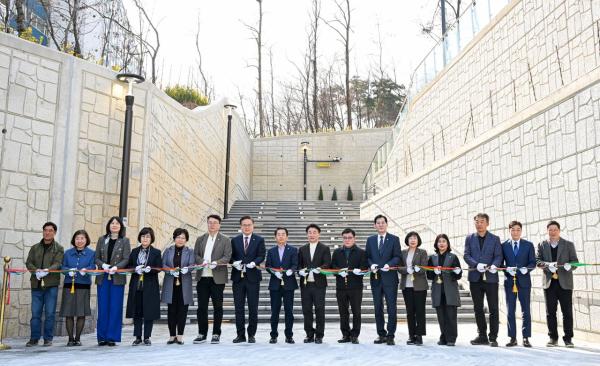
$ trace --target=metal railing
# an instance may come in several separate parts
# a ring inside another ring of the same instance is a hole
[[[392,151],[396,140],[401,131],[402,123],[406,120],[411,103],[421,90],[433,80],[460,52],[478,33],[486,25],[512,0],[483,0],[477,1],[473,0],[466,5],[454,23],[448,26],[445,36],[434,45],[418,64],[411,75],[410,80],[403,103],[393,126],[393,132],[391,140],[381,145],[375,153],[363,180],[363,200],[368,199],[370,192],[374,196],[378,189],[385,188],[382,184],[375,184],[375,174],[387,163],[389,155]]]

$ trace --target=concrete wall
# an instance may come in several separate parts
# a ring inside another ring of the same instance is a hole
[[[423,232],[430,251],[434,234],[445,232],[450,236],[454,248],[462,254],[465,234],[473,231],[472,216],[482,210],[491,215],[491,230],[504,239],[508,237],[507,223],[516,218],[524,223],[524,236],[536,243],[545,238],[547,220],[556,219],[563,225],[563,236],[575,242],[580,262],[597,263],[600,258],[600,192],[600,67],[599,39],[595,31],[600,20],[600,2],[515,0],[428,86],[414,102],[391,155],[376,179],[376,184],[385,189],[362,205],[361,215],[366,219],[382,211],[392,218],[392,228],[400,234],[413,229]],[[575,272],[574,308],[576,329],[588,335],[599,335],[597,325],[600,320],[600,290],[597,267],[584,267]],[[534,273],[533,320],[545,323],[545,312],[540,272]],[[393,178],[389,187],[386,178],[389,173]]]
[[[12,266],[22,268],[30,247],[41,239],[41,225],[49,219],[59,225],[57,238],[67,249],[73,232],[82,227],[89,232],[93,242],[102,234],[108,217],[118,214],[123,132],[125,86],[115,80],[115,73],[93,64],[1,33],[0,38],[0,122],[5,130],[0,141],[0,255],[13,257]],[[141,226],[152,226],[157,234],[157,247],[164,247],[175,227],[184,226],[191,231],[192,237],[205,228],[205,218],[208,213],[222,213],[226,138],[226,117],[222,101],[194,111],[185,109],[151,84],[145,83],[134,87],[135,100],[128,209],[129,226],[128,235],[133,240]],[[231,201],[250,196],[250,179],[251,143],[238,119],[234,114],[232,140]],[[7,314],[7,336],[27,336],[30,314],[29,275],[11,277],[11,302]]]
[[[391,130],[387,128],[352,131],[324,133],[316,135],[309,134],[268,138],[253,140],[252,189],[252,200],[303,200],[303,178],[304,168],[301,141],[309,141],[309,148],[307,155],[309,160],[329,160],[335,157],[342,157],[341,162],[331,163],[330,167],[318,167],[317,163],[311,162],[307,164],[307,200],[317,200],[319,187],[322,186],[325,200],[330,200],[335,186],[337,192],[338,200],[346,200],[349,184],[353,192],[354,200],[362,200],[362,181],[375,153],[380,146],[391,137]]]

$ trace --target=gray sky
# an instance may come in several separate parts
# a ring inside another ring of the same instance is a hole
[[[255,44],[244,24],[256,25],[258,18],[258,3],[253,0],[142,0],[150,14],[158,21],[161,39],[159,71],[164,83],[187,83],[190,68],[194,70],[196,61],[195,38],[197,17],[200,13],[200,23],[204,69],[215,86],[217,97],[226,96],[236,99],[238,86],[245,95],[250,96],[255,85],[256,69],[246,65],[254,63],[256,58]],[[378,23],[383,45],[383,64],[389,74],[395,69],[398,83],[408,83],[411,72],[425,54],[433,45],[432,39],[422,34],[420,24],[431,21],[437,0],[351,0],[353,32],[351,36],[351,63],[352,73],[366,77],[369,69],[378,70],[379,57],[378,34]],[[306,48],[311,0],[263,0],[263,16],[264,72],[269,73],[268,48],[273,50],[275,80],[281,81],[296,77],[292,60],[300,65]],[[342,46],[336,38],[336,33],[321,22],[319,32],[318,59],[321,67],[329,65],[337,60],[342,71]],[[322,18],[333,19],[335,12],[334,0],[322,0]],[[124,0],[134,25],[137,16],[136,11]]]

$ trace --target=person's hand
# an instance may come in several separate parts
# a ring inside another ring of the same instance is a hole
[[[309,274],[306,271],[306,269],[302,269],[299,271],[299,275],[303,277],[307,276]]]
[[[102,268],[104,271],[108,271],[110,269],[110,265],[108,263],[104,263],[102,264]]]
[[[516,267],[507,267],[506,270],[510,275],[514,277],[516,274]]]
[[[189,272],[189,268],[187,267],[183,267],[180,269],[180,273],[184,275],[188,273]]]
[[[143,265],[139,265],[135,267],[135,272],[139,275],[140,275],[144,272],[143,271],[144,266]]]
[[[570,263],[564,263],[563,265],[563,269],[566,271],[570,271],[572,267]]]
[[[478,263],[476,268],[478,272],[483,273],[486,271],[486,264],[482,263]]]
[[[390,267],[388,264],[385,264],[383,268],[380,269],[385,272],[389,271]]]
[[[247,264],[246,263],[246,267],[250,269],[255,268],[256,266],[255,262],[251,262]]]
[[[151,267],[150,266],[146,266],[144,269],[145,274],[146,273],[149,273],[151,271]]]
[[[337,274],[343,278],[346,278],[348,274],[347,271],[342,271]]]
[[[238,261],[234,261],[232,265],[234,268],[240,271],[242,270],[242,263],[241,265],[242,261],[240,260]]]
[[[282,279],[283,277],[283,276],[282,272],[275,272],[274,274],[278,279]]]
[[[172,271],[170,271],[170,274],[175,277],[177,278],[178,276],[179,278],[180,272],[176,270]]]
[[[114,274],[118,271],[118,267],[116,266],[112,266],[109,270],[109,274],[113,275]]]
[[[69,276],[71,277],[75,277],[76,272],[77,270],[77,268],[71,268],[68,273]]]
[[[526,275],[528,272],[528,268],[526,267],[522,267],[518,270],[524,275]]]
[[[463,270],[459,267],[455,267],[453,270],[453,272],[457,275],[461,273],[462,271]]]
[[[215,261],[211,262],[211,263],[209,267],[212,271],[213,270],[217,268],[218,264],[216,261]]]
[[[286,276],[291,276],[295,273],[294,272],[292,269],[288,269],[286,272]]]
[[[556,262],[552,262],[547,264],[548,266],[549,271],[553,273],[555,273],[557,270],[557,264]]]
[[[371,268],[371,272],[376,273],[378,269],[378,265],[376,264],[372,264],[370,268]]]
[[[83,269],[79,270],[80,277],[81,276],[85,276],[87,272],[84,271],[84,269]]]
[[[414,268],[412,266],[408,266],[406,269],[407,273],[409,274],[413,274],[414,272]]]
[[[497,268],[496,266],[492,264],[489,269],[489,272],[493,274],[496,274],[497,272]]]
[[[313,268],[311,272],[315,274],[319,274],[321,270],[320,267],[318,267],[314,269]]]
[[[421,269],[420,266],[416,265],[414,267],[414,271],[418,273],[418,271],[419,273]]]
[[[440,275],[441,273],[441,267],[439,266],[437,267],[435,267],[434,272],[436,275]]]
[[[207,260],[204,260],[202,264],[200,265],[203,267],[208,267],[208,265],[209,265]]]
[[[356,268],[352,270],[353,274],[358,275],[362,275],[362,272],[360,268]]]

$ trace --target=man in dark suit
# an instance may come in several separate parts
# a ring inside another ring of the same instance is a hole
[[[518,221],[512,221],[509,225],[511,239],[504,242],[502,246],[504,261],[503,267],[506,267],[504,286],[507,306],[508,328],[508,334],[510,338],[510,342],[505,346],[512,347],[517,345],[516,332],[516,321],[515,317],[516,305],[517,296],[518,297],[522,313],[522,326],[523,346],[527,347],[531,347],[529,340],[531,336],[531,318],[530,305],[531,283],[530,273],[535,267],[535,256],[533,243],[521,238],[522,232],[522,224]]]
[[[395,267],[400,265],[402,260],[400,242],[399,238],[393,234],[387,233],[387,228],[388,224],[386,216],[380,214],[375,217],[374,222],[374,226],[377,231],[377,235],[370,236],[367,240],[366,249],[367,257],[371,272],[370,281],[375,310],[376,325],[378,336],[374,343],[379,344],[385,343],[389,345],[395,345],[394,341],[397,319],[397,300],[399,279],[397,270],[390,270],[390,267]],[[384,296],[386,302],[388,318],[386,333],[383,309],[383,300]]]
[[[306,333],[306,337],[303,343],[312,343],[321,344],[324,335],[325,321],[325,297],[327,285],[327,280],[325,275],[320,273],[321,268],[329,268],[331,261],[331,253],[329,247],[321,243],[319,240],[321,228],[315,224],[309,224],[306,228],[308,243],[300,248],[298,262],[299,273],[302,277],[300,286],[301,290],[302,311],[304,318],[304,328]],[[316,330],[313,326],[313,307],[316,320]]]
[[[249,216],[243,216],[240,220],[242,234],[241,234],[232,239],[232,258],[231,256],[232,269],[231,276],[234,301],[237,336],[232,343],[246,342],[245,315],[246,298],[248,302],[249,322],[247,330],[248,336],[248,343],[255,343],[255,336],[257,328],[258,316],[258,309],[260,282],[262,279],[262,273],[258,267],[264,260],[266,252],[264,239],[253,233],[254,227],[254,220]]]
[[[269,343],[273,344],[277,343],[279,316],[283,299],[285,315],[285,343],[294,344],[292,327],[294,322],[293,310],[294,293],[298,286],[295,273],[298,267],[298,250],[287,243],[288,237],[288,228],[278,227],[274,233],[277,245],[267,251],[266,268],[282,270],[280,271],[271,271],[271,277],[269,283],[269,288],[271,303],[271,338]]]
[[[543,268],[544,273],[542,278],[546,307],[546,314],[550,340],[547,344],[548,347],[553,347],[558,345],[557,312],[558,303],[560,303],[561,311],[563,315],[563,325],[564,335],[563,340],[566,346],[570,348],[574,347],[572,341],[573,335],[573,319],[572,298],[574,285],[573,284],[573,271],[577,268],[571,265],[572,262],[578,262],[578,258],[576,252],[573,242],[567,241],[560,236],[560,224],[556,221],[550,221],[547,225],[548,239],[538,245],[537,254],[537,266]]]
[[[471,345],[489,345],[493,347],[498,347],[497,338],[499,326],[498,280],[497,268],[501,265],[503,260],[502,249],[499,237],[487,231],[489,224],[489,216],[484,213],[478,213],[474,218],[476,232],[467,236],[465,240],[464,258],[471,270],[468,275],[478,331],[478,336],[471,341]],[[486,297],[489,310],[490,331],[488,339],[484,305],[484,297]]]
[[[340,328],[342,332],[342,337],[337,343],[346,343],[351,342],[357,345],[361,326],[361,307],[363,292],[363,277],[361,269],[366,269],[368,266],[366,252],[355,244],[355,231],[347,227],[342,233],[343,246],[334,250],[332,258],[332,268],[340,270],[336,277],[336,295],[340,317]],[[349,305],[353,315],[353,324],[351,329],[349,325]]]

